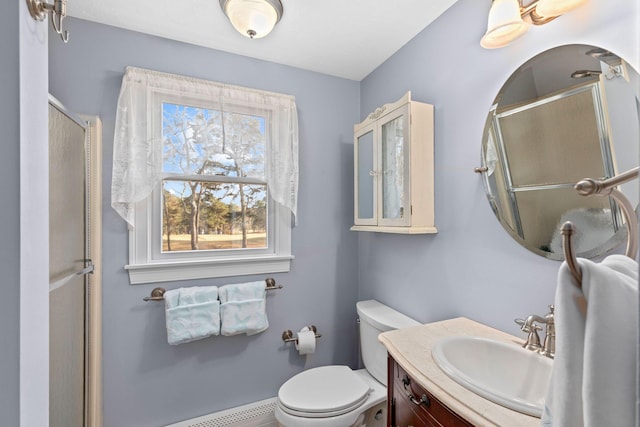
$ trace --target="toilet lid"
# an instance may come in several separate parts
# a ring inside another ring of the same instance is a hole
[[[370,392],[369,386],[356,374],[348,366],[327,366],[310,369],[299,374],[290,379],[281,386],[278,394],[278,398],[281,408],[290,414],[308,417],[324,417],[341,415],[356,408],[365,402]]]

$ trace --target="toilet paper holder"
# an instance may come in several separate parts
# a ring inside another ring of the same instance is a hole
[[[282,340],[285,342],[297,342],[297,338],[296,338],[291,330],[285,330],[282,334]],[[311,325],[307,327],[315,333],[315,338],[319,338],[323,335],[319,333],[317,333],[317,329],[315,325]]]

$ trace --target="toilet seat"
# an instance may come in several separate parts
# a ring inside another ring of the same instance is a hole
[[[283,411],[295,416],[310,418],[321,418],[338,416],[352,411],[362,405],[367,399],[371,391],[369,385],[357,374],[348,367],[340,365],[326,366],[310,369],[299,374],[290,379],[282,385],[278,393],[278,404]]]

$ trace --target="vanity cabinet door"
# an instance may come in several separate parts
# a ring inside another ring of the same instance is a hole
[[[396,427],[412,427],[431,426],[434,424],[429,424],[427,420],[422,419],[410,406],[405,403],[402,403],[397,400],[394,402],[395,406],[395,411],[393,420],[389,426]],[[434,425],[439,427],[439,424]]]
[[[393,427],[467,427],[472,425],[452,411],[438,400],[427,390],[421,386],[407,374],[405,370],[389,355],[388,362],[388,426]]]

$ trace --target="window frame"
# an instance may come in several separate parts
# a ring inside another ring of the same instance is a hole
[[[289,210],[277,202],[271,197],[266,179],[227,177],[214,178],[212,175],[201,181],[240,182],[267,185],[267,248],[166,252],[162,252],[162,194],[163,182],[181,174],[164,174],[163,179],[155,186],[151,196],[137,203],[135,209],[135,227],[129,227],[129,264],[124,266],[129,275],[131,284],[136,284],[221,277],[288,272],[292,258],[291,249],[291,214]],[[148,97],[150,107],[147,111],[147,134],[162,141],[162,104],[168,103],[220,110],[217,100],[212,100],[194,93],[186,94],[164,89],[149,89]],[[224,100],[224,111],[230,112],[263,116],[265,120],[266,147],[265,170],[270,167],[268,158],[274,149],[272,123],[276,111],[273,107],[242,102]]]

